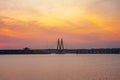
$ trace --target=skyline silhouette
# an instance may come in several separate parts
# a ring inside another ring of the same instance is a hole
[[[0,49],[0,54],[54,54],[52,53],[59,54],[120,54],[120,48],[98,48],[84,49],[86,48],[82,49],[78,49],[72,48],[74,49],[69,49],[65,48],[65,47],[64,43],[63,38],[58,38],[57,42],[55,43],[57,44],[55,49],[49,48],[50,49],[44,48],[46,49],[39,49],[41,48],[37,49],[32,49],[28,47],[26,47],[22,49],[2,49],[4,50]]]

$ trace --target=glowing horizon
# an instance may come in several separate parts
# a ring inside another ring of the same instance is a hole
[[[118,0],[66,0],[64,1],[58,0],[18,0],[0,0],[0,49],[15,48],[22,48],[27,46],[31,48],[55,48],[57,43],[57,39],[60,37],[64,38],[66,48],[109,48],[116,47],[114,48],[120,47],[120,33],[119,35],[120,27],[120,13],[119,9],[120,5],[119,6],[120,1]]]

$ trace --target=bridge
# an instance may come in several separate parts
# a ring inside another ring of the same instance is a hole
[[[93,49],[65,49],[64,44],[64,42],[62,38],[60,39],[58,39],[57,44],[57,45],[56,49],[31,49],[27,48],[16,50],[0,50],[0,54],[54,54],[52,53],[57,54],[68,54],[66,53],[73,54],[120,54],[120,48],[107,48]]]

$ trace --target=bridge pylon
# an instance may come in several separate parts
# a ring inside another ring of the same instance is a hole
[[[63,54],[64,46],[63,39],[61,38],[62,39],[58,39],[57,44],[57,54]]]

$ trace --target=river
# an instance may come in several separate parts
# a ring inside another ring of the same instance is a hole
[[[61,55],[57,54],[52,54],[48,55],[0,55],[0,80],[120,80],[120,55],[118,54],[75,54],[65,54]]]

